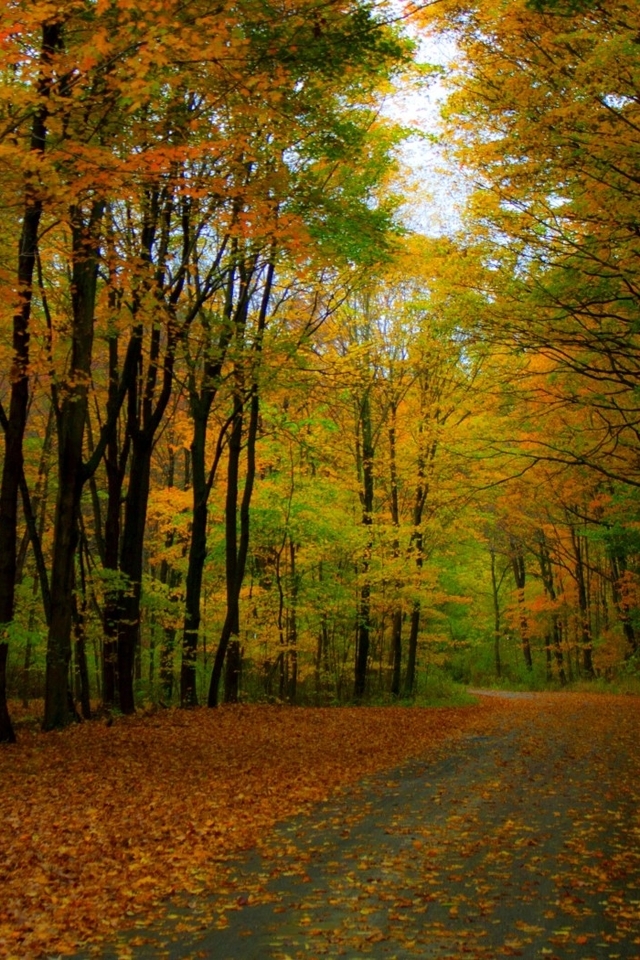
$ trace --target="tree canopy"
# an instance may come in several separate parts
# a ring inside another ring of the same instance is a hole
[[[0,509],[0,741],[15,738],[7,700],[43,700],[45,729],[149,702],[188,707],[247,699],[327,703],[437,695],[454,681],[495,676],[544,685],[634,673],[638,648],[640,371],[639,12],[630,1],[449,0],[403,11],[362,2],[194,3],[75,2],[59,9],[42,2],[4,4],[0,48],[1,357],[0,419],[4,435]],[[447,94],[437,138],[450,171],[466,183],[460,228],[430,239],[408,229],[401,211],[423,192],[402,167],[400,145],[416,131],[389,118],[384,99],[420,74],[414,35],[454,42],[455,60],[444,71]]]

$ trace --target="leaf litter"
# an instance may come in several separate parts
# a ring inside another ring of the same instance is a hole
[[[118,720],[110,729],[97,723],[45,736],[33,734],[0,754],[5,815],[0,876],[6,895],[0,906],[0,957],[65,956],[81,948],[95,956],[183,957],[171,943],[191,944],[193,957],[253,956],[283,958],[430,956],[445,958],[541,955],[552,959],[640,958],[640,701],[634,698],[596,695],[544,694],[515,700],[485,699],[476,707],[456,709],[353,708],[326,709],[247,706]],[[421,772],[412,804],[394,807],[414,763]],[[379,844],[371,846],[358,831],[366,819],[381,820],[385,821]],[[252,873],[237,870],[244,857],[255,865]],[[466,776],[446,772],[453,760]],[[434,782],[429,771],[445,770]]]
[[[0,784],[4,816],[0,830],[0,958],[16,958],[70,955],[82,945],[108,943],[123,927],[149,924],[163,915],[167,898],[180,894],[188,900],[224,887],[227,863],[237,852],[253,847],[279,821],[304,812],[345,785],[443,745],[451,738],[485,728],[505,709],[500,701],[461,708],[293,708],[253,705],[183,711],[162,711],[146,717],[119,718],[111,725],[95,722],[48,734],[24,730],[18,744],[0,750]]]

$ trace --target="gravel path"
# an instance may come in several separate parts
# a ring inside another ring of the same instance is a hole
[[[100,957],[232,960],[291,960],[338,957],[407,960],[411,958],[493,958],[507,956],[587,960],[640,957],[640,704],[630,697],[520,695],[487,734],[450,742],[441,754],[367,780],[305,817],[282,825],[260,849],[236,864],[224,893],[214,901],[176,906],[164,931],[140,931]]]

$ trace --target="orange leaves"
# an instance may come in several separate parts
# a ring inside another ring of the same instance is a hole
[[[160,900],[177,891],[196,893],[216,887],[223,877],[224,861],[235,851],[252,846],[276,821],[305,809],[345,783],[424,751],[448,736],[464,732],[501,706],[495,700],[490,706],[462,710],[328,709],[281,710],[277,708],[251,707],[166,714],[114,723],[111,727],[96,723],[48,736],[23,734],[19,748],[0,754],[4,810],[0,880],[4,889],[0,913],[0,956],[38,956],[46,952],[71,953],[80,942],[110,939],[125,917],[157,915]]]

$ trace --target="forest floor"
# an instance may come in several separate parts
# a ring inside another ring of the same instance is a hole
[[[3,812],[0,841],[0,956],[9,957],[193,958],[216,960],[291,960],[321,958],[489,958],[509,956],[591,959],[640,958],[640,698],[581,694],[526,694],[508,697],[480,695],[477,707],[454,709],[353,708],[330,709],[243,707],[118,721],[110,728],[95,723],[56,735],[30,734],[0,754]]]

